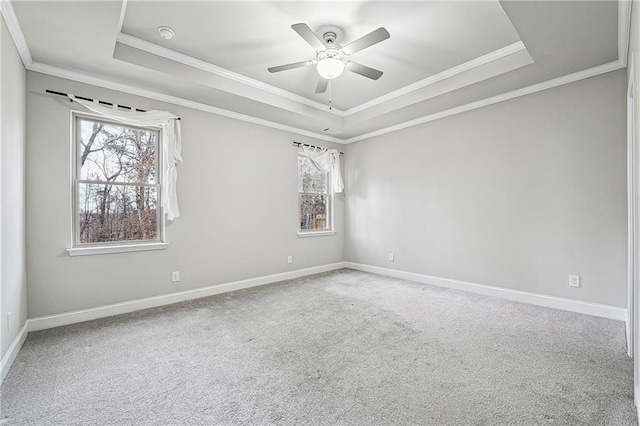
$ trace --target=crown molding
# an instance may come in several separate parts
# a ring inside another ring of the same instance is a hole
[[[474,102],[364,134],[345,139],[341,139],[326,135],[235,112],[189,100],[90,75],[83,73],[41,63],[34,61],[10,0],[0,0],[0,12],[3,16],[24,65],[28,70],[144,97],[268,127],[335,143],[346,144],[360,141],[468,111],[519,97],[620,69],[626,67],[628,51],[632,2],[628,0],[618,0],[618,60],[588,69]],[[123,22],[128,0],[123,0],[120,21],[121,25]],[[257,83],[294,96],[298,95],[252,80]],[[354,108],[346,111],[333,110],[335,114],[344,116]],[[513,54],[519,46],[515,43],[502,49],[514,49]],[[484,56],[495,55],[493,60],[498,60],[499,50]],[[118,37],[133,37],[120,33]],[[243,79],[252,79],[233,73]],[[303,101],[314,102],[302,96]],[[325,112],[325,104],[320,104]]]
[[[122,29],[124,22],[124,20],[126,15],[126,11],[128,4],[128,0],[122,0],[120,13],[118,25],[118,34],[122,33]]]
[[[618,0],[618,59],[623,62],[625,66],[627,65],[629,42],[630,38],[631,12],[632,2],[629,0]]]
[[[4,18],[17,50],[26,69],[33,62],[33,59],[20,25],[10,0],[0,0],[0,11]]]
[[[627,67],[621,60],[605,64],[502,94],[401,123],[347,139],[341,139],[258,118],[189,100],[97,77],[36,62],[32,63],[27,69],[49,75],[152,99],[223,116],[263,126],[340,144],[348,144],[368,139],[458,114],[549,89]]]
[[[95,86],[122,92],[176,105],[206,112],[263,126],[293,133],[321,140],[343,144],[344,140],[283,124],[231,111],[178,97],[106,79],[37,62],[33,62],[27,68],[28,70]]]
[[[415,83],[406,86],[402,88],[366,102],[345,111],[345,116],[349,116],[378,105],[393,99],[413,92],[441,81],[472,70],[514,54],[524,50],[526,51],[526,48],[522,41],[517,42],[476,58],[428,77]]]
[[[344,140],[343,143],[347,144],[360,141],[426,123],[432,121],[469,111],[538,92],[617,70],[627,67],[621,60],[612,62],[577,72],[512,91],[453,108],[401,123]]]
[[[527,51],[522,41],[517,42],[426,78],[397,90],[376,98],[345,111],[334,108],[328,112],[325,104],[321,103],[234,72],[217,66],[210,63],[159,45],[120,32],[117,37],[116,42],[155,55],[201,70],[205,72],[274,94],[343,118],[384,103],[396,98],[406,95],[436,83],[483,66],[522,51]]]
[[[334,108],[328,112],[326,104],[314,101],[307,98],[276,87],[234,72],[217,66],[210,63],[176,51],[120,32],[116,38],[116,42],[183,64],[236,82],[268,92],[320,110],[326,112],[336,115],[340,117],[344,117],[344,111]]]

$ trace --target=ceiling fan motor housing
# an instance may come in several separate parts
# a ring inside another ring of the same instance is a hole
[[[317,56],[317,60],[319,61],[331,58],[339,60],[345,60],[347,55],[337,46],[329,46],[326,50],[318,52]]]
[[[332,31],[328,31],[323,34],[323,38],[325,42],[326,43],[331,44],[335,43],[335,41],[337,37],[336,33]]]

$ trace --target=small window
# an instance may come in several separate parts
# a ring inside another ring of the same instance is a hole
[[[74,185],[74,247],[152,242],[156,243],[163,240],[160,210],[160,195],[158,153],[160,133],[158,129],[127,126],[89,117],[76,115],[74,140],[75,150]]]
[[[331,231],[333,226],[332,209],[332,194],[330,188],[330,172],[326,172],[318,169],[307,156],[302,154],[298,156],[298,201],[299,223],[299,232],[309,234],[321,231]]]

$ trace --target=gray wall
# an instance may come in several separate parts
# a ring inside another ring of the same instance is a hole
[[[27,74],[27,233],[30,317],[59,313],[346,260],[419,273],[623,307],[626,299],[625,70],[621,70],[343,147],[347,191],[346,224],[342,197],[337,197],[337,236],[301,239],[296,236],[295,148],[290,145],[292,140],[331,145],[280,131],[32,72]],[[43,92],[48,88],[150,109],[167,109],[183,117],[185,163],[179,167],[179,193],[183,216],[167,227],[169,250],[70,258],[65,251],[71,239],[70,142],[70,109],[77,106]],[[582,289],[568,288],[568,274],[582,275]],[[181,270],[181,283],[170,283],[170,271]],[[387,253],[395,252],[396,262],[387,262]],[[285,263],[288,254],[295,256],[293,265]]]
[[[626,175],[625,108],[626,70],[622,70],[504,102],[349,145],[346,149],[346,186],[348,190],[346,209],[346,260],[354,262],[418,273],[622,307],[626,307]],[[580,274],[582,287],[578,289],[568,287],[568,274]],[[388,252],[395,252],[396,262],[387,261]]]
[[[337,262],[344,260],[343,196],[336,197],[336,235],[310,238],[297,238],[297,149],[291,144],[294,140],[327,146],[331,144],[264,127],[36,73],[27,72],[27,251],[29,316],[34,317],[100,306],[108,304]],[[82,109],[63,98],[45,94],[46,89],[68,92],[146,109],[168,110],[182,117],[184,163],[179,165],[178,190],[182,216],[166,227],[169,246],[168,250],[78,257],[69,257],[66,253],[71,237],[70,140],[70,112],[72,108]],[[175,270],[181,271],[181,282],[172,284],[170,273]],[[287,255],[293,255],[293,264],[287,264]]]
[[[0,17],[0,175],[0,281],[0,339],[1,357],[3,357],[25,323],[27,316],[27,299],[25,259],[25,92],[25,70],[3,18]],[[7,331],[6,316],[10,311],[12,315],[12,328]]]

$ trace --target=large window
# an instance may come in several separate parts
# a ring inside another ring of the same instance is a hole
[[[330,186],[330,172],[320,171],[305,154],[298,155],[298,200],[299,222],[299,232],[302,234],[309,234],[316,233],[320,231],[328,231],[332,230],[332,196]]]
[[[160,195],[158,153],[159,139],[160,135],[158,130],[150,128],[137,128],[109,122],[98,119],[77,115],[75,119],[74,221],[74,246],[112,245],[125,243],[158,242],[163,239],[160,212]]]

